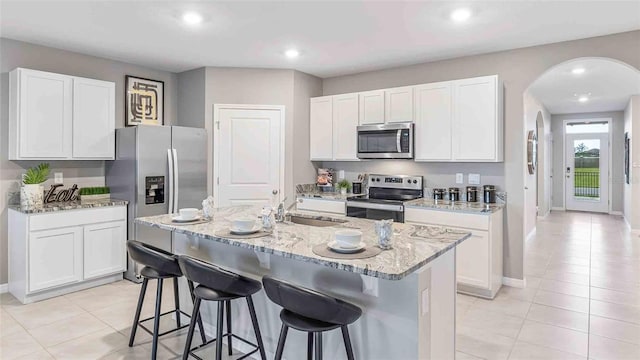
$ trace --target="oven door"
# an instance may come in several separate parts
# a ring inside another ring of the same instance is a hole
[[[347,216],[352,217],[376,220],[384,220],[391,219],[395,222],[404,223],[404,209],[402,205],[393,205],[374,203],[350,201],[347,201],[346,207],[347,211]]]
[[[413,158],[413,124],[393,124],[389,125],[370,125],[358,126],[357,130],[358,138],[358,158],[369,159],[392,158],[400,158],[409,159]]]

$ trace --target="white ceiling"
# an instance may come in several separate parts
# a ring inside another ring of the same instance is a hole
[[[550,113],[555,114],[599,112],[624,110],[631,95],[640,94],[640,72],[628,66],[609,59],[586,58],[565,62],[551,69],[536,80],[529,88],[531,92],[547,109]],[[584,74],[573,74],[572,70],[576,68],[585,68]],[[588,95],[589,101],[582,103],[577,100],[582,95]]]
[[[178,72],[202,66],[293,68],[322,77],[327,77],[403,65],[628,31],[640,28],[640,1],[432,1],[428,2],[332,1],[237,1],[229,2],[207,1],[57,1],[1,0],[0,5],[0,36]],[[474,14],[465,24],[454,24],[449,17],[451,10],[466,5]],[[204,17],[204,23],[191,28],[181,22],[181,15],[187,10],[199,11]],[[301,56],[294,60],[286,59],[282,53],[291,46],[300,50]]]

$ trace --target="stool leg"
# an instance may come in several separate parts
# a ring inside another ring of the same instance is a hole
[[[315,335],[315,355],[316,359],[314,360],[322,360],[322,332],[316,332]]]
[[[142,307],[148,283],[148,278],[144,278],[140,292],[139,298],[133,323],[131,331],[129,343],[129,347],[132,347],[134,342]]]
[[[224,302],[219,301],[217,305],[218,305],[217,315],[216,340],[216,355],[215,360],[222,360],[222,344],[223,346],[222,340],[224,321]]]
[[[207,343],[206,337],[203,324],[202,319],[199,313],[197,315],[197,319],[200,332],[203,344]],[[191,299],[192,297],[192,301],[195,305],[195,303],[194,286],[192,281],[188,279],[188,286],[190,291]]]
[[[174,292],[174,298],[176,313],[176,319],[177,327],[181,327],[180,315],[181,317],[180,310],[179,298],[178,281],[178,277],[173,278]]]
[[[189,356],[192,342],[193,336],[195,329],[196,323],[199,322],[195,319],[199,319],[199,310],[201,302],[201,298],[196,298],[194,301],[193,310],[192,314],[189,328],[186,340],[185,347],[182,358],[183,360],[187,360]]]
[[[158,338],[160,321],[162,293],[163,279],[158,279],[156,300],[155,315],[154,324],[154,328],[152,340],[152,360],[155,360],[157,356]]]
[[[343,338],[345,345],[348,360],[354,360],[354,358],[352,346],[347,326],[346,325],[341,327]]]
[[[307,360],[313,360],[313,332],[308,332],[308,343],[307,356]]]
[[[232,332],[232,328],[231,309],[231,302],[230,300],[225,302],[226,310],[227,330],[228,335],[229,333],[228,340],[228,354],[231,355],[233,354],[232,345],[232,339],[233,337],[231,336]]]
[[[288,331],[288,326],[283,323],[281,329],[280,335],[277,347],[275,358],[275,360],[280,360],[282,359],[283,351]]]
[[[266,360],[266,355],[263,342],[261,335],[257,318],[253,301],[251,296],[246,297],[246,298],[249,309],[251,319],[259,350],[262,360]]]

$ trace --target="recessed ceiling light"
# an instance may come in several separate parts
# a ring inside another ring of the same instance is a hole
[[[589,99],[589,97],[585,95],[578,97],[578,101],[583,103],[588,101]]]
[[[196,25],[201,23],[203,19],[201,15],[195,12],[187,12],[183,14],[182,18],[184,22],[190,25]]]
[[[577,67],[577,68],[572,69],[572,73],[576,75],[577,75],[581,74],[585,72],[585,69],[581,67]]]
[[[295,58],[299,56],[299,51],[295,49],[290,49],[285,52],[285,56],[289,58]]]
[[[452,12],[450,17],[453,21],[458,22],[463,22],[467,21],[470,17],[471,16],[471,12],[469,9],[465,8],[461,8]]]

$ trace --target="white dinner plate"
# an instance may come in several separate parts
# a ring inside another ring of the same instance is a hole
[[[177,215],[172,217],[172,221],[178,223],[186,223],[199,221],[200,219],[201,218],[197,217],[189,219],[183,219],[181,215]]]
[[[262,227],[258,225],[253,228],[254,229],[248,230],[243,230],[231,228],[229,229],[231,234],[238,235],[248,235],[256,233],[261,230]]]
[[[364,242],[361,242],[357,245],[353,247],[344,247],[340,245],[335,240],[328,243],[328,247],[333,251],[340,253],[344,253],[346,254],[359,252],[367,246]]]

